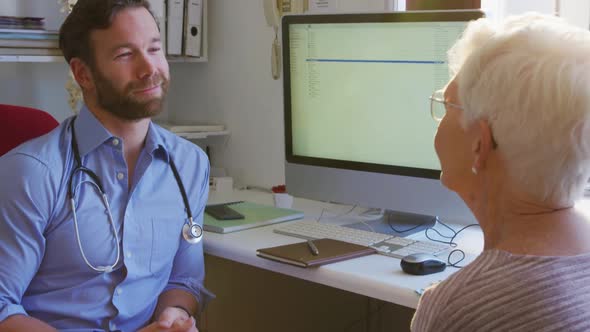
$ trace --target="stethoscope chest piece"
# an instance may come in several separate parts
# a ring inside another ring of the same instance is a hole
[[[203,232],[202,227],[197,224],[193,223],[191,224],[185,224],[183,227],[182,234],[184,239],[188,242],[192,244],[195,244],[201,241],[203,237]]]

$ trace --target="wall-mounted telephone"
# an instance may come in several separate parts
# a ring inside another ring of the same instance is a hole
[[[280,8],[276,0],[263,0],[264,12],[264,13],[266,19],[267,25],[273,27],[278,27],[280,23],[280,18],[282,15],[279,9]]]
[[[281,64],[281,50],[278,38],[278,34],[281,18],[284,14],[297,14],[305,12],[307,9],[308,0],[263,0],[264,13],[268,25],[274,28],[275,36],[271,49],[271,69],[272,77],[276,80],[280,78]]]

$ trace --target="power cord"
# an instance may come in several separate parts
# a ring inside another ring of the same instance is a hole
[[[475,226],[479,227],[480,225],[476,223],[467,225],[463,227],[456,231],[451,227],[440,220],[437,215],[436,219],[437,222],[446,228],[450,230],[453,234],[452,236],[443,235],[437,230],[433,228],[429,228],[425,230],[425,236],[430,240],[436,242],[447,244],[454,248],[459,245],[454,241],[457,236],[466,229]],[[447,258],[447,266],[458,268],[463,268],[464,266],[458,264],[464,260],[466,256],[464,251],[460,249],[453,249],[449,254]],[[428,232],[428,231],[432,230],[433,231],[443,238],[450,239],[447,241],[435,239],[430,236]],[[451,260],[452,256],[457,253],[461,254],[461,258],[453,262]]]
[[[444,234],[433,226],[425,229],[425,235],[428,240],[449,245],[453,248],[456,248],[459,244],[454,241],[459,234],[468,228],[481,225],[476,223],[467,225],[456,231],[448,225],[440,220],[438,216],[435,217],[436,224],[438,223],[450,231],[452,235],[446,235]],[[449,252],[447,259],[447,266],[457,268],[462,268],[465,266],[459,264],[465,259],[466,255],[464,251],[460,249],[454,249]],[[430,220],[403,230],[396,229],[391,222],[391,215],[385,213],[384,216],[386,218],[388,226],[394,231],[398,233],[405,233],[421,227],[430,222]],[[330,217],[329,219],[340,218],[353,212],[357,208],[356,204],[347,211],[338,215]],[[316,221],[320,222],[324,215],[324,213],[329,210],[323,207],[322,210]],[[434,239],[429,233],[429,231],[435,232],[439,237],[447,240]],[[368,222],[360,220],[360,222],[364,224],[373,232],[376,232]],[[459,254],[462,256],[455,261],[452,261],[454,254]],[[375,209],[370,209],[360,214],[360,215],[369,214]]]
[[[331,219],[335,219],[343,217],[351,213],[355,210],[358,205],[355,204],[347,211],[339,215],[328,217]],[[325,208],[322,208],[322,210],[320,214],[316,220],[318,223],[321,220],[325,212],[329,210]]]

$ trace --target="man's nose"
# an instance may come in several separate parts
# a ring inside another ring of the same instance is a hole
[[[137,74],[139,79],[145,79],[149,78],[154,75],[157,70],[157,68],[155,64],[155,59],[151,58],[149,55],[145,54],[141,54],[138,58],[137,70],[138,70]]]

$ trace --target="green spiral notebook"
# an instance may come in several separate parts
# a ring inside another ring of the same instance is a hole
[[[238,202],[228,205],[228,206],[245,216],[245,219],[225,220],[219,220],[205,213],[204,216],[204,230],[219,233],[228,233],[256,227],[258,227],[291,220],[303,218],[304,214],[303,212],[291,209],[277,208],[273,206],[247,202]]]

